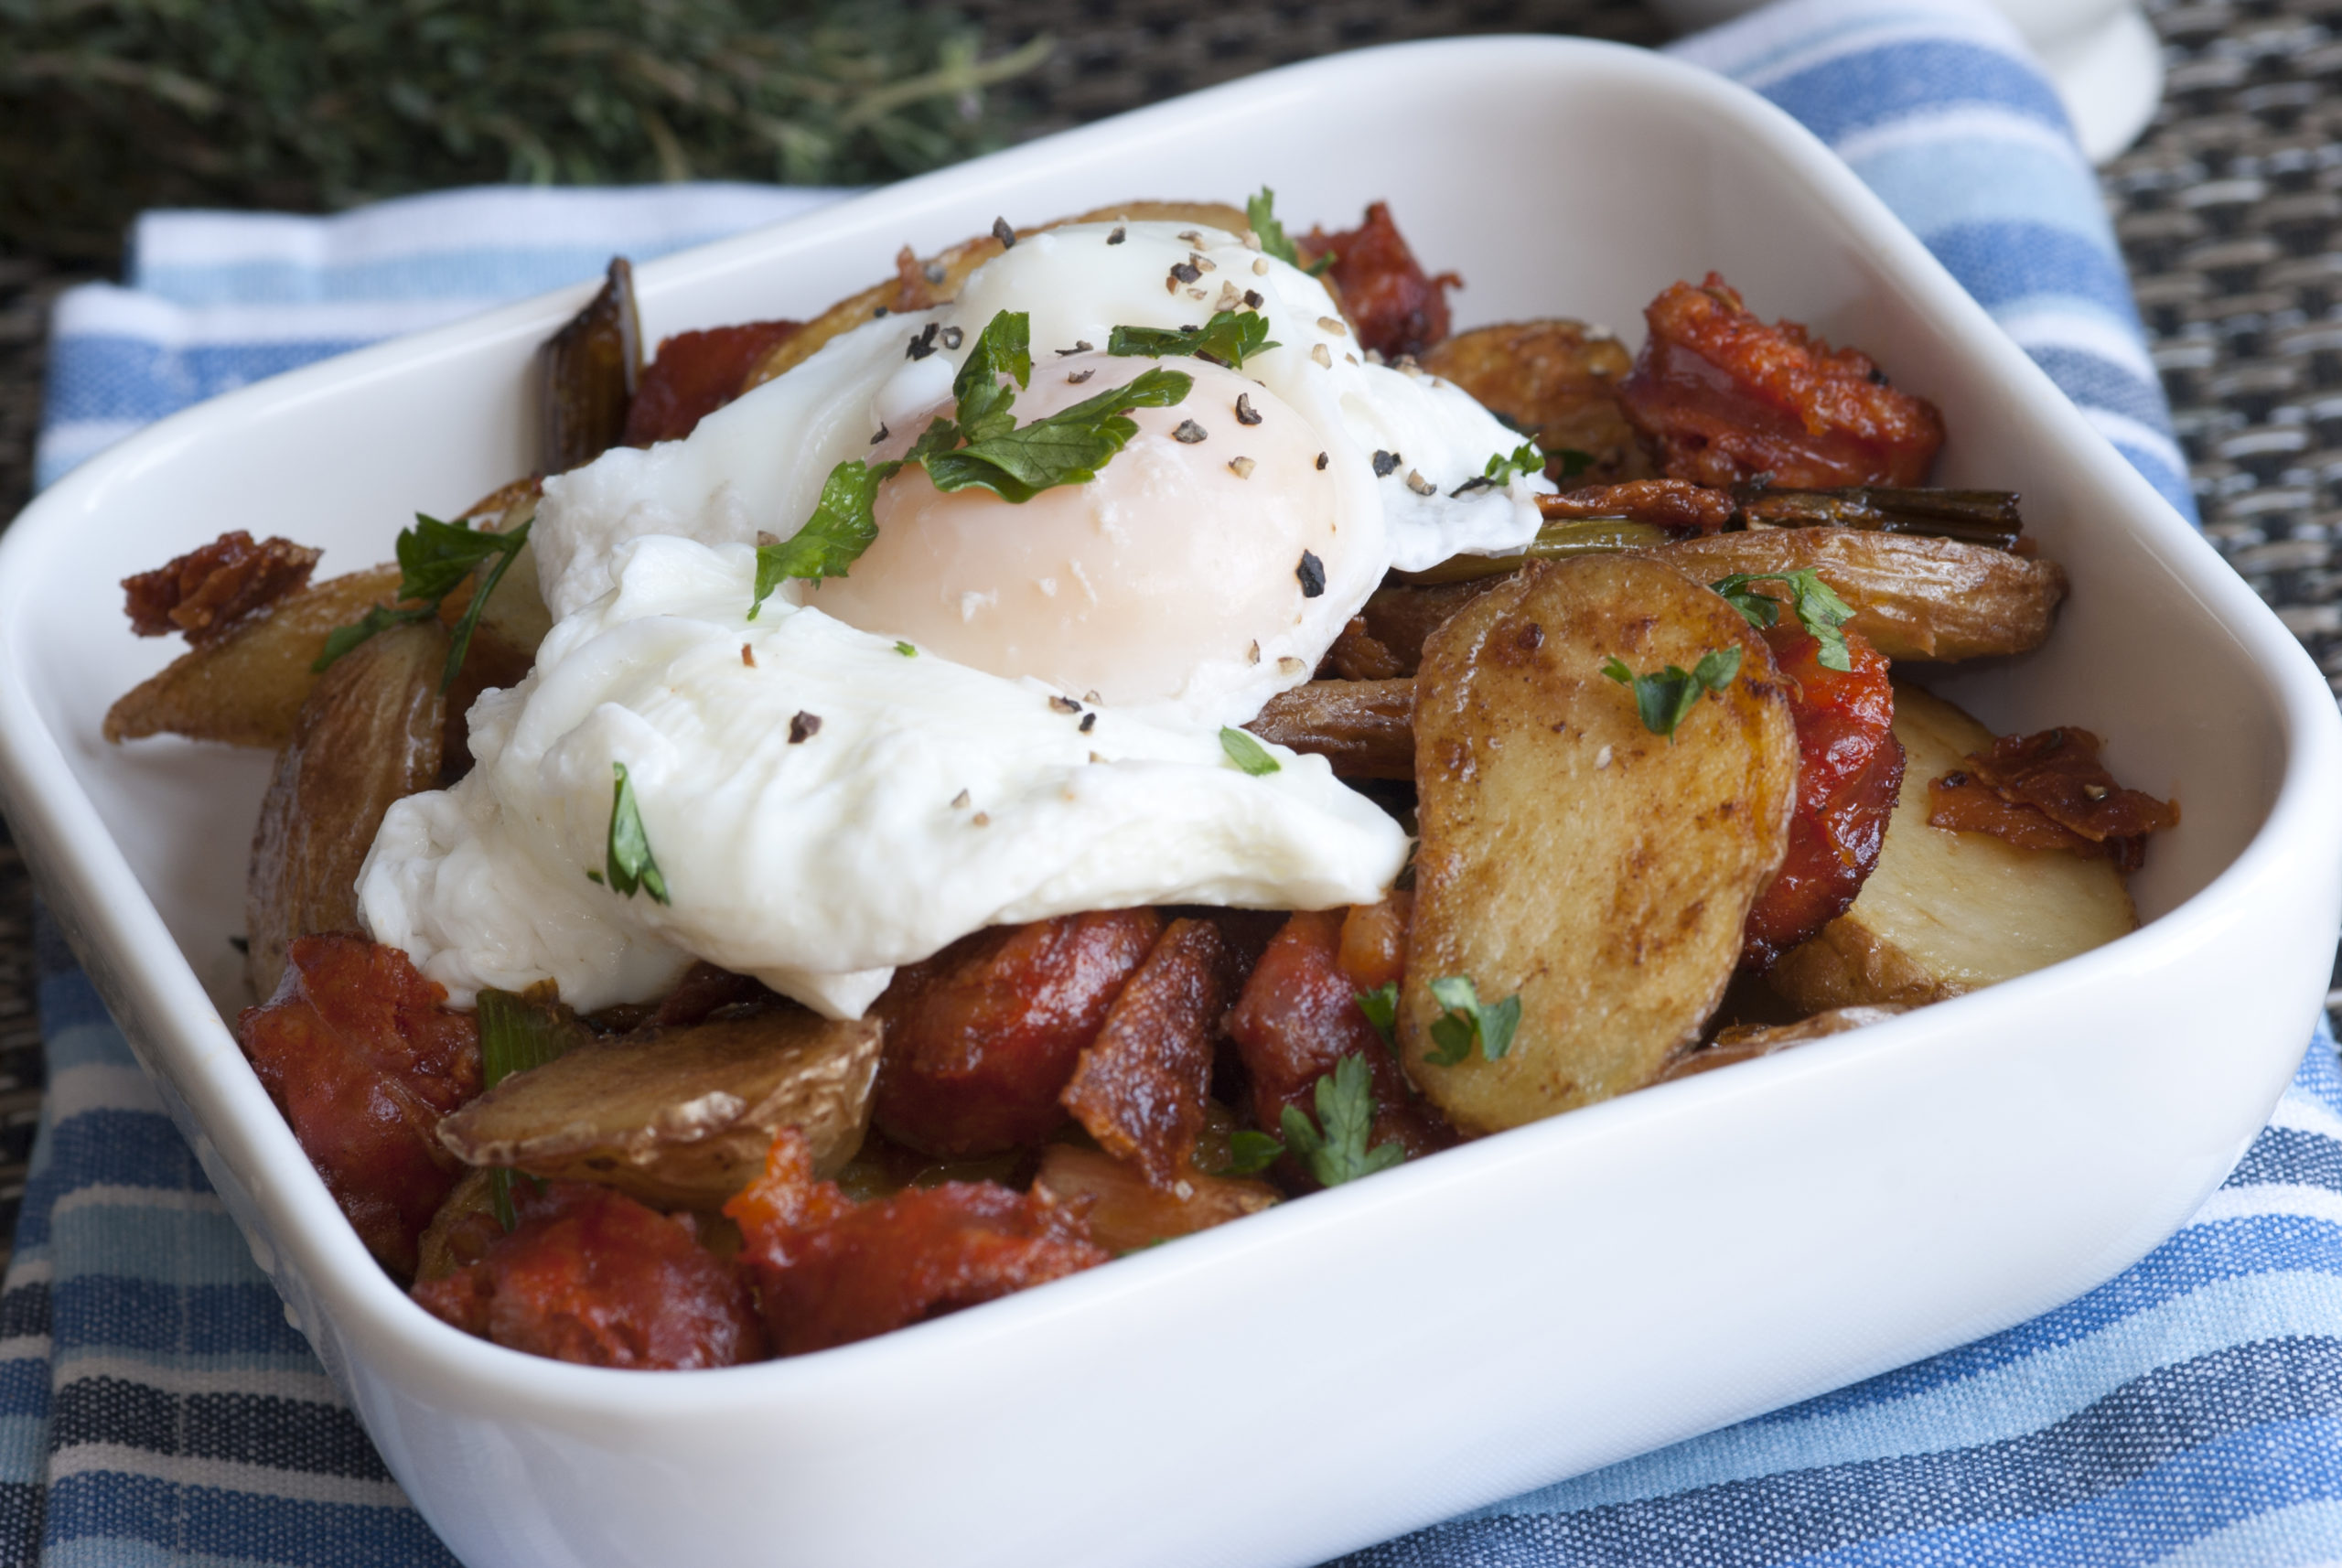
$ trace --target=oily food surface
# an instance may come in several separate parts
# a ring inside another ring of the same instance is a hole
[[[1618,387],[1618,401],[1628,420],[1660,449],[1668,476],[1728,489],[1763,476],[1781,487],[1806,488],[1874,484],[1908,486],[1921,484],[1944,437],[1940,416],[1929,403],[1894,389],[1875,362],[1855,349],[1834,349],[1794,322],[1765,323],[1713,272],[1699,287],[1679,282],[1645,309],[1648,336],[1631,375]]]
[[[1559,319],[1448,336],[1446,298],[1378,203],[1357,229],[1289,240],[1253,210],[1146,203],[898,261],[891,281],[819,317],[681,334],[642,364],[625,266],[556,345],[546,436],[556,478],[508,487],[465,514],[508,537],[421,521],[418,543],[527,568],[415,586],[418,609],[317,676],[290,679],[297,584],[189,658],[276,668],[285,749],[252,899],[256,965],[293,959],[275,1000],[246,1017],[246,1047],[355,1224],[429,1311],[504,1346],[609,1367],[709,1367],[844,1344],[1019,1290],[1557,1112],[1847,1031],[1990,978],[1950,946],[1982,930],[2005,974],[2049,961],[2006,929],[2131,919],[2113,869],[1943,829],[1896,857],[1910,776],[1968,721],[1889,687],[1889,659],[2024,653],[2046,637],[2065,581],[2021,553],[2014,496],[1914,489],[1941,429],[1862,355],[1750,315],[1719,278],[1662,293],[1642,357]],[[2093,736],[1974,739],[1961,779],[2095,847],[2118,785],[2082,768]],[[1215,581],[1045,561],[1054,529],[1141,535],[1166,521]],[[1002,442],[1106,410],[1131,387],[1126,432],[1056,479]],[[1098,628],[1143,640],[1160,621],[1179,688],[1085,658]],[[392,853],[350,868],[288,847],[306,824],[362,840],[372,813]],[[1769,969],[1774,990],[1820,1012],[1793,1024],[1723,1001],[1735,968]],[[1259,562],[1192,522],[1232,518],[1274,538]],[[189,557],[185,600],[229,606],[236,584]],[[1054,651],[998,628],[1038,618],[1066,633]],[[310,933],[360,915],[394,946]],[[1547,438],[1523,445],[1483,404]],[[1413,886],[1391,887],[1414,832]]]
[[[134,631],[143,637],[184,633],[192,646],[202,647],[217,641],[241,622],[305,586],[322,552],[274,537],[256,543],[246,532],[234,531],[157,570],[125,578],[126,610]]]
[[[1764,642],[1721,597],[1667,565],[1626,556],[1535,565],[1461,611],[1427,643],[1416,713],[1422,844],[1399,1029],[1411,1072],[1448,1117],[1468,1131],[1498,1131],[1642,1085],[1671,1053],[1692,1041],[1736,966],[1748,908],[1783,857],[1797,776],[1797,742],[1788,702]],[[1434,979],[1468,975],[1483,997],[1520,996],[1520,1032],[1504,1058],[1433,1065]],[[1739,650],[1738,672],[1722,691],[1703,695],[1671,741],[1643,725],[1631,693],[1603,673],[1613,657],[1638,671],[1670,664],[1686,669],[1721,650]]]

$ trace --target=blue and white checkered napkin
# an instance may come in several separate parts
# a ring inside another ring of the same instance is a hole
[[[2143,1263],[2072,1305],[1965,1349],[1357,1554],[1356,1564],[2301,1564],[2342,1562],[2342,1071],[2322,1030],[2269,1128],[2202,1214]],[[447,1563],[325,1380],[70,959],[47,951],[40,1001],[53,1086],[0,1311],[0,1562],[198,1568]],[[2072,147],[2057,99],[2003,24],[1950,0],[1793,0],[1685,46],[1683,53],[1759,88],[1832,143],[2164,493],[2186,509],[2186,479],[2090,174]],[[141,225],[132,287],[81,289],[59,304],[41,473],[50,478],[133,427],[215,392],[360,342],[592,274],[613,250],[643,257],[805,209],[822,193],[699,187],[627,192],[476,191],[395,203],[331,220],[162,215]]]

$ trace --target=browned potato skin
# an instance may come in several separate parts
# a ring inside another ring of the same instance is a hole
[[[401,575],[396,566],[382,566],[316,583],[284,599],[216,644],[188,652],[117,701],[103,720],[103,736],[113,743],[166,733],[224,744],[277,748],[292,738],[295,717],[317,679],[311,670],[331,629],[360,619],[371,607],[392,602]]]
[[[683,1027],[579,1046],[543,1067],[512,1075],[439,1124],[440,1142],[467,1165],[512,1166],[544,1179],[585,1180],[609,1186],[658,1208],[717,1208],[757,1175],[775,1134],[784,1125],[802,1128],[811,1144],[817,1176],[832,1176],[852,1158],[865,1137],[880,1053],[880,1026],[873,1021],[829,1021],[793,1004]]]
[[[1425,646],[1415,718],[1421,844],[1399,1030],[1408,1072],[1452,1122],[1472,1133],[1513,1127],[1644,1086],[1697,1035],[1733,976],[1750,904],[1784,856],[1799,756],[1789,708],[1765,644],[1721,596],[1662,563],[1622,554],[1537,564],[1460,611]],[[1492,1063],[1476,1054],[1452,1068],[1431,1064],[1434,979],[1467,975],[1488,1004],[1518,993],[1522,1015],[1509,1055]],[[1739,674],[1723,693],[1704,695],[1670,741],[1643,728],[1632,692],[1601,673],[1613,655],[1638,671],[1694,665],[1705,652],[1736,645],[1744,650]]]
[[[987,234],[957,243],[929,257],[916,260],[906,251],[896,277],[834,304],[754,364],[741,387],[744,393],[802,362],[830,340],[876,317],[881,311],[897,314],[927,309],[956,299],[970,273],[1004,250],[998,238]],[[1017,231],[1018,238],[1069,225],[1117,220],[1188,222],[1241,234],[1249,231],[1249,220],[1242,210],[1218,202],[1128,201]]]
[[[1331,681],[1308,682],[1273,697],[1246,728],[1261,737],[1299,752],[1326,756],[1338,777],[1402,779],[1414,778],[1415,756],[1413,736],[1415,682],[1401,679],[1385,681]]]
[[[2027,652],[2046,640],[2068,586],[2057,564],[1952,540],[1831,527],[1754,530],[1687,540],[1647,553],[1708,584],[1736,573],[1772,574],[1812,568],[1854,608],[1849,628],[1861,632],[1890,660],[1945,661]],[[1424,639],[1458,609],[1505,580],[1495,577],[1434,586],[1389,585],[1375,592],[1332,653],[1336,671],[1403,675],[1414,672]],[[1759,584],[1757,591],[1778,594],[1778,585]]]
[[[247,884],[248,970],[257,996],[271,996],[284,971],[287,943],[297,935],[359,929],[356,877],[386,811],[397,799],[437,784],[442,757],[446,704],[437,688],[449,640],[435,624],[399,626],[367,641],[329,666],[301,707],[262,804]]]
[[[1656,471],[1614,399],[1612,388],[1632,368],[1633,355],[1617,340],[1575,320],[1554,318],[1485,327],[1454,336],[1422,355],[1423,368],[1458,385],[1482,403],[1531,431],[1546,452],[1578,451],[1594,458],[1593,465],[1572,478],[1570,486],[1616,483],[1651,477]]]
[[[1683,541],[1651,553],[1705,583],[1737,573],[1777,573],[1812,568],[1855,609],[1847,628],[1861,633],[1891,660],[1952,660],[2028,652],[2046,640],[2068,588],[2066,575],[2056,563],[1953,540],[1826,526],[1813,529],[1761,529]]]
[[[1657,1081],[1670,1081],[1777,1053],[1800,1044],[1867,1026],[1911,1010],[1904,1004],[1887,1004],[1831,1009],[1795,1023],[1764,1026],[1743,1026],[1724,1029],[1708,1046],[1679,1055],[1668,1064]]]

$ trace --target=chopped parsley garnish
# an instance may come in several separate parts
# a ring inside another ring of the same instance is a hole
[[[1517,475],[1541,473],[1545,464],[1545,456],[1532,440],[1527,440],[1509,454],[1500,452],[1488,457],[1482,475],[1466,479],[1452,492],[1449,499],[1457,499],[1473,491],[1504,486]]]
[[[1218,1176],[1250,1176],[1264,1170],[1284,1153],[1284,1145],[1280,1140],[1267,1133],[1251,1130],[1241,1130],[1230,1133],[1229,1141],[1229,1159],[1224,1166],[1209,1174]]]
[[[1106,352],[1118,357],[1198,357],[1241,370],[1245,359],[1280,346],[1267,338],[1268,319],[1255,311],[1240,312],[1224,310],[1216,312],[1203,327],[1174,329],[1116,326],[1110,332]]]
[[[1185,399],[1193,384],[1187,373],[1156,368],[1145,371],[1127,384],[1109,390],[1025,426],[1004,430],[959,448],[928,455],[923,462],[937,489],[949,492],[976,487],[987,489],[1015,504],[1055,486],[1085,483],[1137,434],[1137,425],[1124,415],[1127,409],[1174,407]],[[936,432],[932,426],[920,444],[924,447]],[[1012,419],[1004,407],[998,418],[1004,423]]]
[[[1222,748],[1231,762],[1249,776],[1263,776],[1280,771],[1281,764],[1258,740],[1242,730],[1224,725],[1219,734]]]
[[[1545,456],[1532,439],[1522,443],[1510,454],[1500,453],[1491,456],[1485,467],[1483,477],[1492,485],[1504,485],[1517,475],[1530,475],[1541,472],[1545,465]]]
[[[894,644],[894,650],[903,657],[913,658],[918,657],[918,650],[915,646],[908,641],[898,640]]]
[[[1753,627],[1772,628],[1778,619],[1779,603],[1774,596],[1756,592],[1754,584],[1777,581],[1790,589],[1790,604],[1802,628],[1820,644],[1818,660],[1823,668],[1843,672],[1852,671],[1851,657],[1841,628],[1853,617],[1853,610],[1812,568],[1773,574],[1734,574],[1710,585],[1735,607]]]
[[[1368,1149],[1375,1107],[1370,1070],[1363,1057],[1344,1057],[1333,1072],[1320,1077],[1315,1086],[1316,1124],[1298,1107],[1287,1106],[1282,1112],[1283,1144],[1324,1187],[1333,1187],[1395,1166],[1404,1160],[1404,1151],[1393,1142]]]
[[[1736,646],[1705,653],[1690,672],[1671,664],[1660,672],[1637,675],[1615,655],[1606,660],[1602,671],[1607,678],[1632,688],[1642,723],[1649,732],[1671,739],[1675,729],[1694,707],[1703,692],[1724,690],[1738,673],[1743,650]]]
[[[1399,987],[1396,983],[1388,983],[1375,990],[1358,993],[1355,999],[1362,1014],[1381,1037],[1386,1046],[1396,1048],[1395,1029]]]
[[[1016,505],[1054,486],[1086,483],[1138,433],[1128,410],[1176,406],[1192,389],[1192,378],[1183,372],[1152,368],[1130,381],[1019,427],[1011,410],[1016,391],[1029,384],[1032,366],[1027,313],[1000,312],[985,326],[954,379],[955,417],[935,419],[902,459],[874,465],[851,457],[832,469],[811,518],[791,539],[758,547],[756,589],[749,619],[784,579],[843,575],[877,535],[873,506],[878,487],[908,464],[921,465],[940,492],[983,487]]]
[[[311,671],[320,673],[342,656],[392,626],[425,623],[438,617],[442,601],[485,563],[464,612],[451,630],[451,645],[442,671],[441,693],[452,686],[488,601],[528,538],[533,517],[508,533],[476,531],[466,521],[448,522],[417,512],[415,527],[400,532],[395,552],[403,575],[397,596],[403,607],[374,606],[360,621],[331,630]]]
[[[1295,246],[1273,211],[1273,190],[1264,185],[1259,193],[1246,200],[1247,219],[1264,253],[1302,269],[1313,277],[1319,276],[1335,263],[1336,256],[1329,251],[1304,267]]]
[[[1495,1062],[1508,1054],[1522,1008],[1518,994],[1485,1006],[1478,998],[1475,983],[1467,976],[1446,976],[1431,982],[1429,990],[1445,1011],[1430,1027],[1436,1048],[1427,1053],[1426,1059],[1438,1066],[1452,1067],[1464,1061],[1477,1044],[1485,1060]]]
[[[625,764],[613,762],[615,782],[613,806],[607,841],[605,876],[607,886],[629,899],[639,888],[649,893],[654,901],[664,906],[671,902],[664,878],[652,854]]]
[[[755,597],[747,619],[755,620],[765,599],[786,579],[841,576],[877,536],[873,506],[877,487],[900,465],[892,463],[875,469],[858,459],[846,459],[836,466],[825,480],[813,513],[791,538],[757,548]]]

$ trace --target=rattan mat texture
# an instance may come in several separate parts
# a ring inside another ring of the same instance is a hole
[[[2302,639],[2342,694],[2342,0],[2218,0],[2148,7],[2165,47],[2168,88],[2157,119],[2139,145],[2103,170],[2102,188],[2128,260],[2212,541]],[[1469,33],[1551,32],[1655,45],[1668,29],[1639,0],[1360,0],[1228,7],[1162,0],[962,0],[1004,48],[1046,33],[1058,45],[1045,67],[1008,89],[1026,134],[1044,134],[1291,61],[1375,43]],[[0,1248],[13,1231],[41,1079],[35,1015],[29,881],[0,823]],[[12,517],[28,498],[31,443],[38,425],[47,305],[74,276],[36,256],[0,256],[0,518]]]

